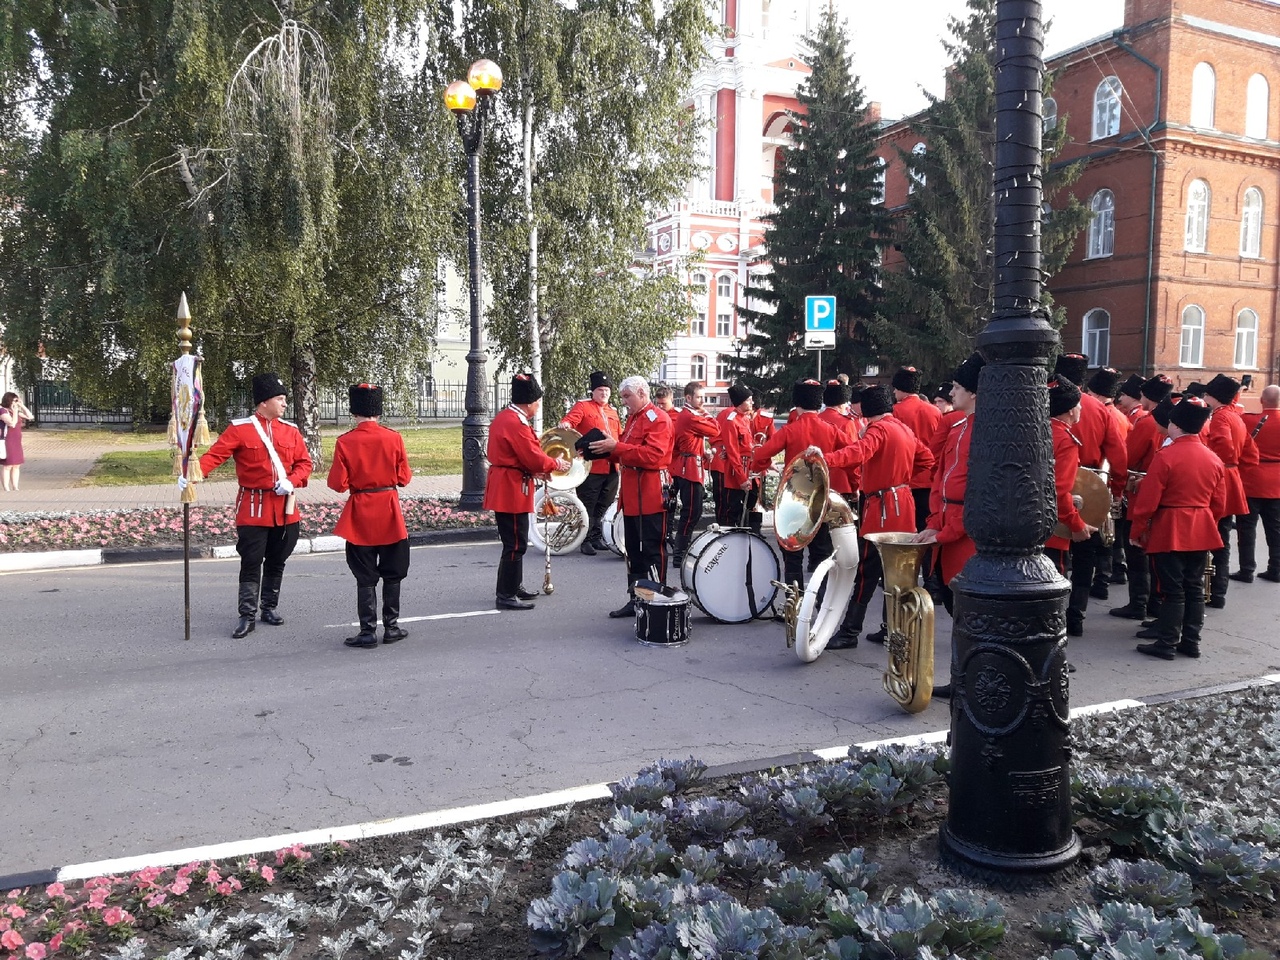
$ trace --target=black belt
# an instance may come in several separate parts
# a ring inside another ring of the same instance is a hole
[[[907,489],[909,484],[903,483],[866,494],[867,498],[884,497],[884,495],[900,489]]]
[[[351,489],[350,494],[367,494],[390,491],[397,489],[394,485],[390,486],[383,486],[374,488],[360,489]]]
[[[275,492],[275,487],[267,488],[252,488],[241,486],[239,490],[246,492],[259,492],[257,493]]]
[[[962,499],[958,500],[950,499],[943,497],[942,501],[944,505],[964,505],[964,500]]]

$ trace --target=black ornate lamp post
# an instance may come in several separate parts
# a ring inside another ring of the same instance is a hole
[[[1041,0],[1001,0],[997,3],[996,60],[994,311],[977,344],[987,361],[980,377],[964,522],[978,549],[956,580],[951,709],[952,770],[950,808],[939,839],[944,858],[971,872],[999,876],[1048,874],[1074,864],[1081,849],[1071,821],[1068,664],[1066,655],[1065,614],[1069,586],[1041,550],[1056,521],[1052,444],[1047,405],[1047,362],[1059,340],[1041,303],[1042,281],[1040,251],[1043,40]]]
[[[481,313],[482,267],[480,248],[480,216],[479,163],[482,152],[486,120],[491,109],[491,97],[502,88],[502,71],[491,60],[478,60],[470,66],[468,80],[451,82],[445,93],[446,106],[454,113],[467,158],[468,241],[470,325],[470,348],[466,358],[468,366],[465,400],[466,417],[463,422],[463,487],[460,500],[460,509],[478,511],[482,509],[487,473],[485,454],[490,417],[486,396],[487,383]]]

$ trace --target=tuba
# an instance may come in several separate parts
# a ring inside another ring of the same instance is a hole
[[[917,575],[923,556],[936,541],[914,542],[915,534],[898,532],[868,533],[865,538],[876,545],[883,560],[888,660],[888,669],[883,677],[883,689],[908,712],[916,713],[926,709],[932,697],[934,673],[934,636],[935,622],[933,601],[927,590],[917,584]]]
[[[787,647],[794,646],[801,662],[815,661],[840,626],[853,589],[859,558],[855,512],[840,495],[830,490],[829,469],[818,447],[810,447],[786,466],[778,485],[774,510],[775,537],[783,550],[794,551],[802,549],[813,539],[822,523],[828,523],[834,551],[813,572],[802,599],[798,584],[772,583],[785,592],[784,614]],[[821,608],[814,616],[818,593],[826,581],[826,589]]]

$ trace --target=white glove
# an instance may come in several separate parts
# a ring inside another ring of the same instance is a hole
[[[177,479],[177,486],[180,492],[185,490],[190,484],[190,481],[184,476],[179,476]]]
[[[277,495],[286,496],[294,492],[294,484],[286,478],[278,481],[275,485],[274,490]]]

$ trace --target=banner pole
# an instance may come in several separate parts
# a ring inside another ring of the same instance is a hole
[[[183,503],[184,574],[184,639],[189,642],[191,638],[190,568],[190,503]]]
[[[189,483],[180,496],[183,507],[184,635],[186,642],[191,640],[190,525],[190,504],[197,499],[194,483],[202,478],[197,461],[192,461],[198,442],[208,443],[203,410],[203,393],[200,375],[200,356],[191,357],[192,345],[191,315],[184,291],[181,296],[177,312],[178,336],[180,355],[173,365],[174,372],[170,437],[177,447],[175,470],[178,476],[185,477]]]

